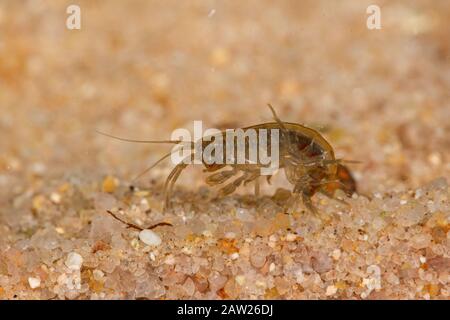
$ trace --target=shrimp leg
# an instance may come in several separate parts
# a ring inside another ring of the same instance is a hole
[[[238,173],[238,169],[234,168],[235,169],[218,172],[211,175],[206,178],[206,182],[208,185],[213,186],[224,183],[227,180]]]
[[[249,178],[250,174],[250,172],[246,171],[245,170],[243,175],[219,190],[218,195],[220,196],[224,196],[228,195],[232,193],[245,181]]]
[[[319,216],[319,213],[317,209],[313,204],[311,198],[311,196],[305,192],[303,192],[302,195],[302,201],[306,208],[315,215],[318,216]]]
[[[173,189],[175,183],[179,177],[181,173],[187,166],[187,164],[179,164],[177,170],[172,179],[169,186],[167,193],[166,202],[168,208],[169,201],[169,197],[172,193]]]
[[[258,178],[260,177],[260,171],[258,170],[253,170],[251,171],[247,171],[247,173],[248,177],[246,178],[244,182],[244,186],[248,183],[254,181],[255,183],[255,196],[258,197],[259,197],[260,193],[260,182]]]
[[[182,161],[182,162],[176,165],[172,170],[167,178],[164,186],[165,202],[163,210],[164,212],[168,209],[169,209],[170,200],[170,196],[172,192],[174,184],[183,170],[189,165],[185,163],[184,164],[184,160],[188,158],[193,156],[191,155],[187,157]]]
[[[258,178],[259,178],[259,176],[255,178],[255,197],[259,197],[260,193],[260,182]]]

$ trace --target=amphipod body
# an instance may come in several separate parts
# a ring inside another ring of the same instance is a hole
[[[356,185],[349,170],[336,159],[332,147],[319,132],[299,124],[283,122],[277,116],[273,108],[269,105],[275,121],[238,129],[244,136],[244,141],[237,136],[232,136],[233,148],[232,158],[227,156],[230,150],[228,136],[229,130],[222,131],[212,136],[204,137],[197,141],[180,141],[176,140],[162,141],[140,141],[117,138],[121,140],[145,143],[172,143],[184,148],[191,152],[186,158],[175,166],[167,178],[164,186],[165,198],[164,210],[169,207],[170,197],[175,183],[181,173],[195,158],[199,150],[202,155],[209,149],[219,150],[223,157],[221,161],[212,162],[202,156],[201,160],[206,172],[213,173],[206,178],[206,183],[211,186],[220,185],[226,183],[219,191],[219,195],[223,196],[233,193],[240,185],[255,181],[255,194],[259,189],[258,179],[262,174],[262,169],[267,169],[268,165],[259,156],[255,158],[251,156],[257,145],[259,151],[264,149],[266,154],[278,154],[277,168],[283,168],[287,179],[293,186],[293,193],[299,197],[310,211],[317,213],[317,209],[313,206],[311,198],[315,193],[320,192],[332,198],[336,189],[342,189],[348,196],[356,191]],[[174,150],[162,158],[144,172],[146,172],[172,154]],[[269,133],[263,144],[260,140],[262,131]],[[278,132],[276,142],[270,133],[274,131]],[[251,132],[256,140],[256,145],[252,143]],[[239,152],[244,153],[244,158],[236,156]],[[268,181],[270,181],[271,174],[265,173]],[[221,144],[217,145],[218,140],[222,140]]]

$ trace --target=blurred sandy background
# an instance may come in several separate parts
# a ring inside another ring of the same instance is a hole
[[[119,0],[98,1],[2,0],[0,4],[0,139],[0,228],[13,234],[29,227],[36,228],[48,219],[32,214],[33,197],[58,187],[67,182],[100,185],[107,174],[117,177],[125,187],[133,176],[161,156],[167,147],[120,143],[98,135],[96,129],[124,137],[146,139],[167,139],[176,127],[191,128],[193,120],[202,120],[207,127],[232,128],[259,123],[271,119],[266,103],[272,103],[283,120],[307,124],[321,130],[334,147],[338,156],[363,162],[352,167],[361,190],[368,194],[400,191],[416,188],[436,178],[450,176],[450,1],[376,1],[381,8],[382,30],[368,30],[366,8],[375,1],[171,1]],[[187,192],[196,193],[203,177],[200,168],[183,174],[177,186]],[[66,30],[66,7],[77,3],[81,8],[82,30]],[[151,178],[159,185],[170,168],[168,163],[139,182],[145,186]],[[15,241],[11,238],[2,240],[5,248]]]
[[[207,126],[231,128],[253,124],[271,119],[265,103],[272,102],[284,120],[326,127],[339,156],[363,161],[365,165],[357,167],[363,189],[370,191],[385,186],[416,186],[430,178],[449,174],[448,157],[449,143],[449,34],[450,8],[447,1],[392,1],[379,3],[382,11],[382,30],[366,29],[366,9],[370,1],[247,1],[236,3],[221,1],[81,1],[82,30],[67,30],[65,26],[69,1],[2,1],[0,8],[0,100],[2,133],[1,154],[4,185],[20,185],[38,163],[47,167],[46,176],[57,177],[83,168],[89,178],[107,172],[133,173],[158,156],[158,147],[115,143],[95,134],[94,129],[100,129],[118,135],[139,138],[167,138],[176,127],[192,127],[192,120],[203,120]]]

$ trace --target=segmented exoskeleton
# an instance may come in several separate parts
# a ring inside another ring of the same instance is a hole
[[[247,127],[242,129],[244,133],[251,129],[259,133],[260,130],[279,130],[278,141],[279,162],[278,167],[284,169],[287,179],[293,186],[293,194],[302,200],[305,206],[314,213],[318,213],[311,199],[315,193],[320,192],[330,197],[334,197],[334,193],[337,189],[341,189],[349,196],[356,191],[356,184],[348,168],[343,165],[341,160],[335,158],[333,149],[320,133],[315,130],[299,124],[284,122],[279,119],[273,108],[269,105],[275,121]],[[206,172],[213,173],[206,178],[206,183],[211,186],[220,185],[226,183],[219,191],[219,195],[223,196],[233,193],[240,185],[255,181],[255,194],[259,193],[259,179],[261,175],[261,168],[267,167],[267,164],[263,164],[258,161],[245,161],[245,163],[230,162],[220,163],[209,163],[202,158],[202,163]],[[110,137],[124,141],[146,143],[170,143],[186,147],[186,143],[192,152],[188,157],[190,161],[182,161],[175,166],[166,179],[164,187],[165,199],[164,210],[169,208],[170,198],[174,185],[181,173],[194,160],[194,150],[203,150],[216,140],[215,137],[220,136],[225,140],[226,130],[213,137],[204,137],[197,141],[181,141],[177,140],[159,141],[132,140],[120,138],[105,134]],[[172,151],[143,172],[139,177],[170,156]],[[267,152],[272,153],[270,135],[267,142]],[[246,155],[250,154],[249,150],[251,147],[247,141],[244,143]],[[270,182],[271,175],[267,175],[267,181]],[[225,149],[222,154],[226,154]]]

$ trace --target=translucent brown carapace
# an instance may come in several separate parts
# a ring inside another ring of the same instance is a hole
[[[251,129],[258,133],[261,129],[268,130],[275,129],[279,131],[278,139],[279,169],[284,169],[287,180],[293,185],[293,193],[296,199],[301,199],[308,210],[317,214],[317,210],[313,204],[311,199],[315,193],[319,192],[333,198],[336,190],[340,189],[349,197],[356,191],[356,183],[348,168],[342,164],[343,160],[336,159],[332,147],[318,131],[299,124],[280,121],[272,105],[268,105],[275,121],[250,126],[241,129],[245,132]],[[202,159],[202,163],[206,172],[211,173],[206,179],[206,183],[211,186],[223,185],[218,192],[221,197],[232,193],[240,186],[251,182],[255,182],[255,195],[259,194],[259,179],[261,175],[261,168],[267,166],[257,161],[248,161],[244,163],[208,163]],[[194,151],[199,149],[203,150],[216,140],[206,136],[196,141],[180,141],[176,140],[158,141],[134,140],[120,138],[105,134],[110,137],[124,141],[144,143],[169,143],[187,146],[192,153],[187,157],[194,158]],[[190,164],[182,161],[174,167],[166,179],[164,187],[165,199],[164,209],[168,209],[170,204],[170,198],[174,185],[181,173]],[[143,172],[145,173],[172,154],[172,152],[163,157],[150,167]],[[268,152],[272,152],[269,140],[267,146]],[[217,135],[225,136],[225,129]],[[266,175],[267,181],[270,182],[271,175]],[[245,142],[246,151],[251,147]]]

